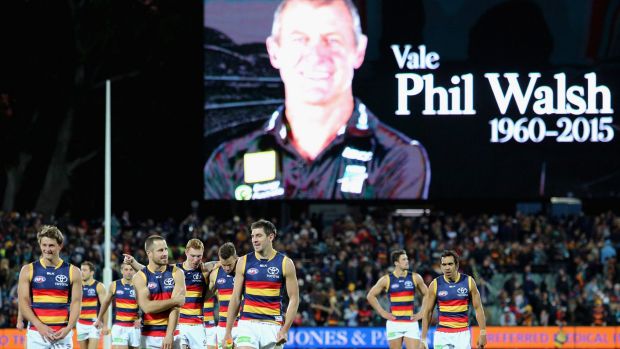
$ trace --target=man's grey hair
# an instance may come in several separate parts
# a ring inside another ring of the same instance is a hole
[[[274,13],[271,36],[277,40],[279,39],[280,26],[281,20],[281,14],[289,3],[297,1],[297,3],[301,1],[311,3],[313,6],[318,7],[328,5],[336,1],[343,1],[347,8],[352,18],[353,24],[353,29],[355,36],[356,44],[359,44],[363,35],[359,13],[355,5],[352,0],[282,0],[278,7],[276,9]]]

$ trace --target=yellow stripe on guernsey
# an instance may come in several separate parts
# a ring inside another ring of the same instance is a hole
[[[250,306],[244,306],[244,311],[256,314],[261,314],[273,316],[277,316],[281,314],[279,309],[272,309],[264,307]]]
[[[275,289],[276,288],[270,289],[266,289],[250,288],[246,288],[246,294],[251,295],[262,296],[279,297],[280,295],[280,290],[279,288]]]
[[[414,296],[412,295],[410,296],[398,296],[392,297],[390,298],[392,302],[411,302],[414,300]]]
[[[460,305],[458,306],[439,306],[439,310],[443,312],[461,312],[469,310],[467,305]]]
[[[33,296],[33,302],[38,303],[62,303],[67,302],[68,298],[67,296]]]

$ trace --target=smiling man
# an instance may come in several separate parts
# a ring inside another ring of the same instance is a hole
[[[289,330],[297,313],[299,302],[299,290],[295,267],[292,260],[273,248],[273,241],[276,237],[277,233],[275,226],[270,222],[262,219],[251,224],[251,239],[254,251],[240,258],[236,264],[232,295],[228,304],[225,335],[221,341],[224,348],[231,349],[233,341],[233,328],[237,321],[240,307],[240,316],[234,341],[234,347],[238,349],[279,349],[286,343]],[[284,289],[288,298],[288,305],[284,313]]]
[[[273,113],[269,121],[259,129],[245,136],[223,143],[211,155],[204,169],[206,199],[234,199],[298,198],[321,199],[394,198],[417,199],[427,197],[430,178],[430,166],[426,152],[422,145],[385,125],[367,109],[363,103],[353,97],[352,86],[354,71],[362,65],[368,38],[362,33],[358,11],[350,0],[288,0],[281,3],[275,12],[271,36],[265,41],[272,66],[277,69],[284,84],[285,103]]]
[[[19,277],[18,296],[19,309],[22,315],[29,323],[26,341],[26,348],[33,349],[73,348],[72,331],[76,324],[80,311],[82,299],[82,277],[80,269],[62,260],[59,256],[65,238],[57,226],[43,225],[37,236],[42,255],[40,260],[26,265],[21,269]]]

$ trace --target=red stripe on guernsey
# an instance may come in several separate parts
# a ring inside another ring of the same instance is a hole
[[[32,295],[35,296],[58,296],[62,297],[64,296],[68,296],[69,292],[68,290],[64,290],[46,289],[34,289],[33,287],[32,291]]]
[[[282,284],[281,282],[258,281],[257,281],[247,281],[245,282],[245,286],[246,288],[267,289],[280,289]]]
[[[195,284],[191,285],[186,285],[186,291],[193,291],[202,292],[203,288],[202,285],[198,285]]]
[[[441,306],[457,306],[468,305],[468,299],[463,299],[461,300],[456,300],[442,301],[438,301],[438,304]]]
[[[191,309],[193,310],[197,309],[201,309],[203,305],[203,304],[196,302],[193,302],[189,303],[185,303],[185,306],[184,304],[183,309]]]
[[[439,317],[439,321],[440,323],[445,322],[461,322],[465,324],[467,324],[467,319],[468,321],[467,315],[450,316],[446,316],[440,315]]]
[[[136,305],[137,303],[135,299],[127,299],[116,297],[116,303],[119,304],[132,305]]]
[[[277,302],[267,302],[253,301],[249,299],[245,299],[244,302],[245,306],[252,306],[266,308],[279,310],[281,305],[279,301]]]
[[[403,311],[408,310],[413,311],[413,308],[411,304],[407,304],[405,305],[392,305],[391,308],[394,311]]]
[[[54,331],[58,331],[65,327],[64,325],[47,325],[48,327]],[[32,330],[37,331],[37,329],[34,325],[30,325],[29,329]]]
[[[162,293],[152,294],[151,295],[151,300],[166,300],[171,298],[171,296],[172,292],[160,292]]]
[[[438,326],[436,329],[436,331],[440,332],[449,333],[454,333],[468,331],[469,329],[469,327],[456,328],[440,327]]]
[[[62,316],[68,314],[68,309],[50,309],[38,308],[40,309],[35,309],[35,314],[39,316]]]
[[[391,297],[395,297],[410,296],[414,295],[414,291],[410,290],[412,291],[391,292],[390,295]]]

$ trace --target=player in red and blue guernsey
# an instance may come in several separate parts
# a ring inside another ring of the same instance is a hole
[[[478,289],[472,277],[458,272],[459,262],[459,256],[455,251],[445,250],[441,257],[441,267],[443,274],[431,282],[428,295],[423,312],[421,348],[426,348],[426,337],[435,304],[438,306],[439,322],[434,334],[433,345],[435,349],[471,349],[471,337],[469,325],[469,301],[473,305],[480,330],[480,334],[477,345],[479,349],[483,349],[486,344],[486,320]]]
[[[251,224],[251,237],[254,251],[240,258],[236,266],[233,293],[228,306],[226,331],[223,343],[226,347],[232,340],[232,329],[237,318],[242,298],[243,300],[237,331],[237,336],[234,342],[236,348],[241,349],[281,348],[287,340],[288,332],[296,315],[299,303],[299,290],[294,263],[291,259],[273,249],[273,241],[276,237],[277,233],[275,226],[270,222],[262,219]],[[283,311],[284,305],[282,300],[285,288],[289,299],[289,303],[285,313]]]
[[[121,279],[113,281],[110,285],[109,292],[101,304],[101,310],[95,326],[101,329],[104,325],[103,314],[108,308],[110,304],[113,304],[112,317],[112,328],[111,332],[112,340],[112,349],[134,349],[139,347],[140,341],[140,326],[139,313],[132,279],[136,272],[130,264],[122,263],[120,270],[122,275]]]
[[[56,226],[44,225],[38,233],[37,238],[42,254],[40,260],[23,266],[20,272],[18,288],[18,299],[19,309],[24,319],[29,322],[26,340],[26,348],[31,349],[73,348],[72,337],[72,330],[75,326],[80,313],[82,294],[82,278],[80,270],[76,267],[62,260],[58,255],[63,246],[64,236]]]
[[[402,348],[404,342],[406,349],[417,349],[420,339],[420,333],[418,325],[418,320],[423,316],[421,312],[415,314],[415,306],[414,302],[416,288],[424,299],[427,295],[428,289],[420,275],[414,272],[409,272],[409,260],[405,250],[396,250],[391,253],[391,260],[394,266],[393,272],[380,278],[367,294],[367,299],[369,303],[386,321],[386,329],[388,342],[391,349],[398,349]],[[390,307],[389,312],[385,311],[378,302],[377,298],[384,290],[387,294],[390,302]]]
[[[238,259],[235,247],[232,243],[228,242],[219,247],[218,253],[219,261],[220,266],[215,269],[210,275],[209,280],[209,293],[216,293],[219,307],[218,318],[218,325],[216,328],[216,334],[215,338],[207,343],[209,349],[213,349],[217,347],[217,343],[222,341],[225,336],[228,310],[234,287],[235,270]],[[234,341],[237,334],[237,321],[235,321],[231,334]]]
[[[182,270],[185,278],[186,296],[184,305],[180,309],[180,315],[178,325],[180,344],[182,348],[203,349],[207,341],[207,329],[203,326],[204,316],[204,302],[209,274],[214,269],[217,262],[210,262],[202,263],[204,252],[204,244],[198,239],[192,239],[187,242],[185,253],[187,258],[184,262],[171,265]],[[145,267],[135,260],[131,255],[125,254],[125,262],[130,264],[137,270],[141,270]]]
[[[93,278],[95,271],[95,266],[92,262],[86,261],[81,264],[82,280],[82,305],[78,322],[76,326],[78,342],[81,349],[96,349],[100,338],[101,330],[94,325],[100,312],[100,306],[106,295],[106,291],[104,285]],[[103,334],[107,334],[108,330],[106,320],[103,327]],[[108,314],[103,314],[105,320]]]
[[[166,241],[160,236],[153,235],[146,238],[145,247],[149,262],[147,266],[137,273],[133,278],[136,293],[137,303],[143,312],[140,349],[175,349],[180,348],[180,339],[178,335],[177,325],[179,317],[179,312],[185,301],[185,277],[183,271],[175,266],[168,265],[168,249]]]

